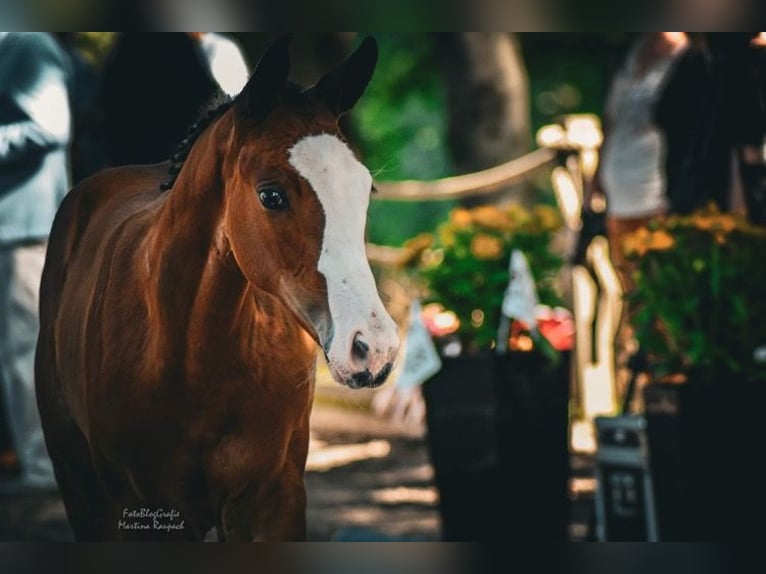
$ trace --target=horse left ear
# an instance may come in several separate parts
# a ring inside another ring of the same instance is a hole
[[[350,55],[346,61],[337,68],[326,75],[313,86],[305,90],[312,94],[324,105],[338,117],[350,110],[357,102],[365,90],[374,72],[378,56],[378,43],[372,36],[367,36],[355,52]]]
[[[247,113],[257,120],[262,120],[277,106],[280,94],[283,90],[288,78],[290,67],[289,47],[293,34],[285,34],[273,42],[267,49],[259,61],[254,72],[244,88],[241,95],[245,101]]]

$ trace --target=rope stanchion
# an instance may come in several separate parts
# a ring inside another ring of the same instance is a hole
[[[554,162],[557,154],[554,149],[542,148],[494,167],[472,173],[435,180],[425,181],[409,180],[393,182],[375,182],[378,192],[372,196],[377,200],[424,201],[459,199],[471,196],[489,194],[499,191],[504,187],[528,178],[533,172]]]

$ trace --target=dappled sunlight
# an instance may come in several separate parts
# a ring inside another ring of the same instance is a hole
[[[418,504],[434,506],[438,503],[438,494],[435,488],[422,488],[396,487],[377,490],[372,493],[372,498],[374,502],[382,504]]]
[[[572,422],[571,429],[571,435],[570,444],[572,452],[581,453],[595,453],[597,448],[593,423],[589,420],[581,420]]]
[[[316,442],[311,442],[306,468],[310,472],[324,472],[334,468],[374,458],[383,458],[389,455],[391,451],[391,446],[389,442],[384,440],[375,440],[364,443],[347,445],[324,446]]]

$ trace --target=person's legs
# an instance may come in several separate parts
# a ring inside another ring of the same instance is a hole
[[[37,406],[34,381],[34,361],[39,325],[39,288],[45,256],[46,244],[37,244],[0,248],[0,369],[7,415],[13,446],[17,455],[22,474],[21,483],[33,487],[55,487],[55,481],[51,462],[47,452]]]
[[[630,218],[616,217],[608,217],[606,221],[607,231],[610,249],[610,254],[613,264],[619,275],[623,287],[624,293],[628,294],[632,286],[631,274],[634,267],[626,257],[623,245],[624,239],[630,234],[643,227],[646,227],[651,220],[659,216],[659,214],[655,216],[650,216]]]
[[[634,337],[634,330],[632,324],[632,316],[634,311],[627,297],[632,293],[633,286],[632,275],[636,268],[636,264],[625,256],[624,241],[627,236],[641,228],[646,227],[651,220],[663,215],[657,214],[652,216],[629,218],[608,217],[606,223],[611,259],[622,284],[624,300],[622,315],[615,342],[615,350],[618,392],[624,403],[631,376],[629,370],[628,363],[638,347]],[[641,393],[634,390],[632,399],[640,399]],[[632,408],[640,408],[640,404],[633,404]]]

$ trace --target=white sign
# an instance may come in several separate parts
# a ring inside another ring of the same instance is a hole
[[[511,254],[509,266],[510,276],[502,304],[502,312],[506,317],[523,321],[532,330],[536,330],[536,319],[535,312],[538,302],[536,287],[526,258],[520,250],[516,249]]]
[[[442,363],[432,338],[422,320],[421,313],[421,304],[416,300],[411,303],[409,328],[406,336],[403,366],[396,383],[397,387],[401,389],[413,388],[422,384],[441,370]]]

